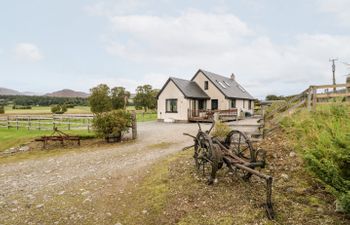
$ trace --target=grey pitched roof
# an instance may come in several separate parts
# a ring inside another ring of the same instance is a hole
[[[195,82],[182,79],[173,77],[170,77],[163,87],[159,92],[157,97],[158,99],[158,97],[169,82],[169,81],[173,81],[173,82],[177,87],[184,95],[187,98],[193,98],[208,99],[210,98]]]
[[[202,72],[219,90],[224,94],[226,98],[232,98],[249,99],[254,100],[252,99],[256,99],[246,91],[236,80],[226,77],[210,72],[200,69],[195,75],[192,79],[192,82],[196,76],[197,76],[199,72]]]

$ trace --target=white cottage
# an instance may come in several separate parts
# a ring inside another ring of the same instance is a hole
[[[199,121],[205,120],[214,112],[224,113],[222,115],[233,115],[233,113],[238,116],[248,113],[252,115],[254,112],[254,98],[235,80],[235,76],[232,74],[230,78],[199,69],[190,81],[172,77],[169,78],[160,91],[157,97],[158,110],[157,115],[159,121],[174,121],[178,122]]]

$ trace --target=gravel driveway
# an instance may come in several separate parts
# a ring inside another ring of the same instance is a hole
[[[184,132],[195,134],[198,128],[196,124],[171,124],[155,122],[138,123],[138,139],[133,142],[122,143],[111,147],[103,147],[92,151],[72,152],[57,156],[4,164],[0,165],[0,224],[13,224],[19,222],[25,224],[36,224],[31,221],[29,212],[31,208],[39,209],[45,207],[46,202],[55,197],[69,192],[70,187],[79,185],[79,189],[74,191],[84,196],[84,201],[90,201],[93,195],[94,189],[91,185],[94,187],[104,184],[104,186],[111,177],[118,177],[120,184],[120,190],[123,190],[123,185],[130,177],[135,176],[141,171],[145,170],[147,166],[168,155],[179,151],[184,147],[192,144],[191,138],[181,135]],[[203,129],[208,129],[209,124],[203,124]]]

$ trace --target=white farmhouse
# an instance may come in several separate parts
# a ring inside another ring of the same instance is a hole
[[[178,122],[199,121],[206,121],[214,112],[218,112],[224,117],[231,118],[248,113],[252,115],[254,112],[254,98],[235,80],[235,76],[232,74],[230,78],[199,69],[190,81],[172,77],[169,78],[160,91],[157,97],[158,114],[157,116],[159,121],[174,121]]]

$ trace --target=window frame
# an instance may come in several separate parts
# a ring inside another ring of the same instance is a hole
[[[218,110],[219,108],[219,103],[218,99],[211,99],[211,110]],[[213,108],[213,102],[216,102],[217,106],[216,104],[216,109]]]
[[[230,108],[232,109],[237,107],[237,104],[236,99],[231,99],[230,102]],[[233,103],[234,103],[234,104],[233,105]]]
[[[174,98],[170,98],[172,99],[165,99],[165,112],[168,113],[178,113],[178,106],[177,102],[178,104],[178,99]],[[172,101],[175,101],[175,105],[176,109],[177,110],[173,111],[173,108],[171,104]],[[170,100],[170,108],[169,110],[171,111],[168,111],[168,103]]]
[[[204,90],[208,90],[209,88],[209,81],[204,81]]]
[[[248,109],[251,110],[252,108],[252,100],[249,100],[248,105]]]

